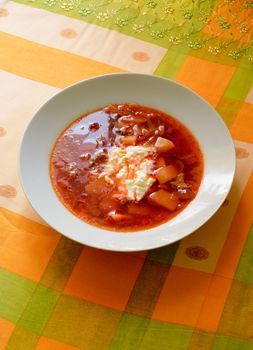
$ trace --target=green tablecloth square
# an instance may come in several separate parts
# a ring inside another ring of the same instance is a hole
[[[183,350],[187,349],[188,344],[189,345],[193,330],[192,328],[174,324],[157,321],[151,320],[144,335],[140,350],[165,350],[163,349]]]
[[[21,327],[17,326],[11,338],[10,339],[8,344],[5,350],[19,350],[17,349],[24,350],[34,350],[36,346],[36,344],[38,340],[38,335],[28,330]]]
[[[175,243],[165,246],[164,247],[152,250],[149,252],[148,257],[151,261],[152,260],[165,264],[172,264],[175,255],[179,244],[179,242],[175,242]]]
[[[20,317],[27,304],[29,301],[32,294],[35,289],[36,285],[32,282],[20,276],[0,268],[0,317],[4,318],[12,322],[16,323]]]
[[[212,349],[213,350],[252,350],[253,348],[253,342],[251,341],[250,341],[228,337],[220,335],[217,335],[214,342]]]
[[[253,225],[249,234],[246,242],[244,248],[235,276],[235,279],[243,283],[249,284],[253,284]],[[252,321],[253,323],[253,319],[252,317]]]
[[[87,302],[83,300],[64,295],[62,295],[59,299],[53,312],[43,332],[44,336],[51,338],[70,345],[91,350],[102,350],[107,349],[112,340],[114,334],[119,322],[122,313],[104,307]]]
[[[50,289],[44,287],[40,285],[38,285],[33,294],[18,323],[22,326],[38,334],[40,334],[46,323],[59,297],[60,293],[54,291]]]

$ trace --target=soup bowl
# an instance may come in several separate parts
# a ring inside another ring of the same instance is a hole
[[[20,151],[20,172],[21,182],[25,193],[32,206],[49,225],[67,237],[83,244],[102,249],[117,251],[138,251],[160,247],[179,240],[193,232],[206,222],[218,209],[228,194],[233,180],[235,169],[235,155],[233,141],[223,121],[216,111],[201,97],[189,89],[173,81],[158,77],[149,75],[126,73],[117,73],[97,77],[82,81],[61,91],[44,104],[33,117],[24,134]],[[204,160],[204,173],[200,187],[196,196],[185,209],[172,219],[165,223],[146,230],[134,232],[120,232],[110,231],[87,224],[73,214],[61,203],[54,190],[50,179],[49,166],[51,152],[57,138],[64,129],[74,120],[85,113],[107,105],[111,103],[127,103],[136,103],[154,108],[169,114],[185,125],[193,134],[198,141],[202,151]]]

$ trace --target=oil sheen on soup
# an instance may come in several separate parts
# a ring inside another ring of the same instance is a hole
[[[167,114],[149,107],[135,104],[113,104],[79,117],[64,130],[57,140],[52,152],[50,162],[50,171],[51,179],[54,189],[62,203],[75,215],[85,222],[98,227],[115,231],[138,231],[157,226],[171,219],[186,207],[195,197],[201,182],[203,171],[203,158],[198,142],[189,130],[181,123]]]

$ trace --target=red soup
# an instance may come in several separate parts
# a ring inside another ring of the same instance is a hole
[[[203,175],[203,157],[197,141],[189,130],[178,121],[163,112],[137,104],[112,104],[78,118],[67,127],[58,138],[51,154],[50,173],[53,186],[60,200],[71,212],[89,224],[113,231],[138,231],[157,226],[167,221],[176,215],[192,201],[198,190]]]

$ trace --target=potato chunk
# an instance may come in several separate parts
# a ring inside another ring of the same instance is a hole
[[[164,158],[163,157],[159,157],[156,162],[156,164],[157,168],[166,167],[166,163]]]
[[[137,136],[131,135],[129,136],[125,136],[120,139],[120,143],[125,146],[130,146],[135,145],[137,140]]]
[[[174,211],[177,207],[179,201],[177,197],[173,194],[161,189],[156,192],[151,193],[149,196],[150,201],[167,209],[171,211]]]
[[[174,148],[175,148],[175,146],[173,142],[169,140],[162,137],[158,137],[156,143],[155,142],[155,147],[158,153],[163,153],[168,151]]]
[[[149,206],[142,204],[131,203],[128,208],[128,213],[132,215],[141,216],[151,216],[152,214],[152,210]]]
[[[85,192],[90,195],[98,195],[106,193],[110,191],[111,187],[105,180],[104,178],[99,178],[94,181],[89,183],[86,185],[85,186]]]
[[[109,195],[107,195],[105,200],[101,200],[99,203],[99,207],[102,212],[104,213],[108,213],[113,210],[117,210],[120,206],[120,202],[115,198]]]
[[[156,173],[156,177],[160,184],[163,184],[171,180],[177,176],[178,174],[178,170],[172,165],[167,165],[169,166],[159,168]]]
[[[113,213],[109,213],[109,218],[111,222],[120,223],[124,222],[130,219],[130,216],[125,214],[118,213],[112,212]]]

